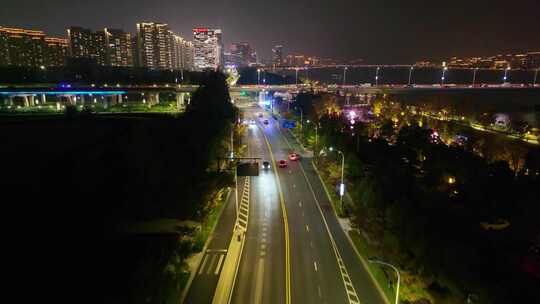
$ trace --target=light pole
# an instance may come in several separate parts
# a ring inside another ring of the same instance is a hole
[[[318,123],[315,123],[315,151],[317,150],[318,146],[318,127],[319,129]]]
[[[540,68],[537,68],[535,71],[533,83],[533,87],[537,86],[536,85],[538,72]]]
[[[395,304],[398,304],[399,302],[399,296],[400,278],[400,274],[398,268],[388,263],[381,261],[375,260],[370,258],[370,259],[367,260],[371,263],[373,263],[380,264],[391,268],[396,272],[397,276],[397,284],[396,293]]]
[[[380,67],[377,67],[376,71],[375,82],[375,86],[378,86],[379,73]]]
[[[476,74],[478,70],[478,68],[474,68],[473,73],[473,79],[472,84],[473,88],[475,86],[476,78]]]
[[[303,111],[301,107],[298,107],[299,111],[300,109],[301,119],[301,138],[303,142]]]
[[[236,223],[238,223],[239,210],[238,193],[238,186],[237,169],[237,165],[235,161],[234,160],[234,126],[233,124],[231,131],[231,140],[230,144],[231,148],[230,154],[231,162],[233,162],[234,170],[235,191],[235,199]]]
[[[346,80],[346,72],[348,68],[347,66],[344,67],[343,76],[343,86],[345,86]]]
[[[341,172],[341,176],[340,193],[340,211],[343,212],[343,198],[345,190],[344,179],[344,155],[342,151],[336,149],[336,152],[342,156]],[[334,149],[332,146],[328,149],[331,151],[335,150]]]
[[[260,75],[261,69],[257,69],[257,75],[258,73],[257,81],[257,85],[260,85]]]
[[[442,73],[441,82],[441,86],[444,86],[445,76],[446,72],[448,69],[449,68],[445,66],[443,69]]]
[[[411,84],[412,73],[414,69],[414,68],[412,65],[409,70],[408,86],[412,85]]]
[[[503,84],[507,82],[508,77],[508,73],[510,70],[511,69],[509,65],[505,70],[505,73],[503,79]]]
[[[297,66],[295,69],[295,85],[298,85],[298,72],[299,68]]]

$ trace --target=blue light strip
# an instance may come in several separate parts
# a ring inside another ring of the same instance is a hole
[[[127,92],[125,91],[31,91],[33,92],[26,91],[12,92],[4,91],[0,91],[0,95],[39,95],[43,94],[46,95],[113,95],[124,94]]]

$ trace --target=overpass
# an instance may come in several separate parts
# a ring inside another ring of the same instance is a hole
[[[177,103],[179,109],[185,107],[189,102],[192,93],[198,89],[198,85],[159,84],[145,85],[118,85],[111,86],[105,85],[99,86],[93,85],[74,85],[64,84],[60,85],[50,84],[39,84],[35,85],[7,86],[0,86],[0,104],[12,106],[17,102],[24,107],[33,106],[55,101],[58,109],[62,103],[77,105],[100,102],[105,107],[125,102],[142,102],[151,106],[163,102],[163,95],[167,95],[170,101],[171,95]],[[437,84],[431,85],[394,85],[390,84],[374,86],[368,85],[310,85],[304,84],[294,85],[237,85],[230,88],[231,94],[238,93],[284,92],[297,93],[303,91],[314,91],[336,93],[369,94],[402,94],[414,92],[476,91],[497,90],[535,90],[540,89],[540,85],[522,84],[510,84],[506,83],[498,85],[489,84],[463,85],[449,84],[441,85]]]
[[[23,107],[33,106],[46,103],[52,101],[56,103],[58,109],[62,103],[77,105],[83,105],[89,103],[102,103],[105,108],[112,105],[132,101],[147,103],[151,106],[161,102],[160,95],[174,96],[177,103],[178,108],[182,108],[189,102],[191,95],[198,87],[197,85],[172,85],[168,84],[162,85],[122,85],[118,84],[113,86],[103,85],[98,87],[94,84],[88,85],[77,85],[63,84],[59,85],[51,84],[39,84],[37,85],[0,86],[0,99],[4,105],[13,106],[16,102],[20,102]]]

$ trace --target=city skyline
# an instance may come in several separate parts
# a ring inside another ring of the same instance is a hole
[[[257,52],[260,58],[271,59],[273,46],[283,44],[288,53],[345,59],[362,58],[369,63],[407,63],[425,59],[442,60],[455,56],[459,57],[486,56],[495,53],[513,53],[540,50],[540,41],[536,39],[535,12],[540,10],[540,4],[532,0],[522,1],[516,9],[508,11],[504,1],[477,1],[473,3],[459,1],[448,4],[434,5],[417,1],[410,2],[406,8],[390,2],[386,5],[379,5],[372,0],[360,4],[349,1],[342,1],[332,6],[303,1],[282,5],[278,1],[273,4],[236,2],[228,4],[214,2],[196,3],[176,3],[164,0],[161,5],[156,6],[137,1],[121,2],[111,5],[99,0],[88,3],[79,3],[64,1],[55,1],[39,12],[27,11],[33,0],[24,3],[8,0],[3,6],[0,16],[4,26],[41,29],[54,36],[63,35],[66,28],[77,25],[87,28],[119,28],[134,34],[134,23],[155,20],[166,23],[176,33],[183,37],[190,37],[192,28],[204,25],[211,28],[221,28],[224,33],[224,45],[239,42],[248,42]],[[66,19],[53,17],[59,14],[77,15],[77,24],[66,23]],[[16,14],[16,10],[25,10],[28,14]]]

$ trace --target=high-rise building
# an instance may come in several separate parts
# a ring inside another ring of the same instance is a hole
[[[69,47],[69,43],[67,39],[54,37],[45,37],[45,42],[46,46],[44,54],[44,66],[55,67],[64,66],[65,64],[66,58],[68,54]]]
[[[122,30],[116,29],[111,29],[105,28],[104,31],[105,36],[106,56],[106,65],[110,66],[119,67],[129,67],[133,66],[133,55],[131,41],[131,34],[127,33]]]
[[[192,42],[188,41],[181,37],[177,35],[173,35],[173,50],[172,54],[173,62],[173,69],[193,70],[193,46]]]
[[[277,45],[272,48],[272,64],[275,66],[280,66],[284,64],[283,55],[283,46],[281,45]]]
[[[223,54],[222,33],[220,29],[198,28],[193,29],[194,41],[194,66],[196,70],[217,69],[223,66]]]
[[[185,40],[184,39],[182,46],[182,60],[183,68],[186,70],[194,70],[194,46],[193,42]]]
[[[30,30],[15,28],[10,28],[0,27],[0,65],[9,65],[31,67],[38,67],[44,65],[44,54],[46,46],[45,39],[45,35],[43,31]]]
[[[167,24],[150,22],[137,23],[137,61],[139,66],[154,69],[174,69],[173,62],[173,50],[174,34],[169,29]]]
[[[88,58],[93,60],[100,65],[107,65],[107,48],[105,31],[92,32],[92,30],[80,27],[71,27],[67,30],[70,48],[70,56],[74,58]]]
[[[239,67],[245,66],[249,66],[250,64],[255,63],[252,56],[253,52],[249,44],[247,43],[232,43],[230,47],[230,64]]]

